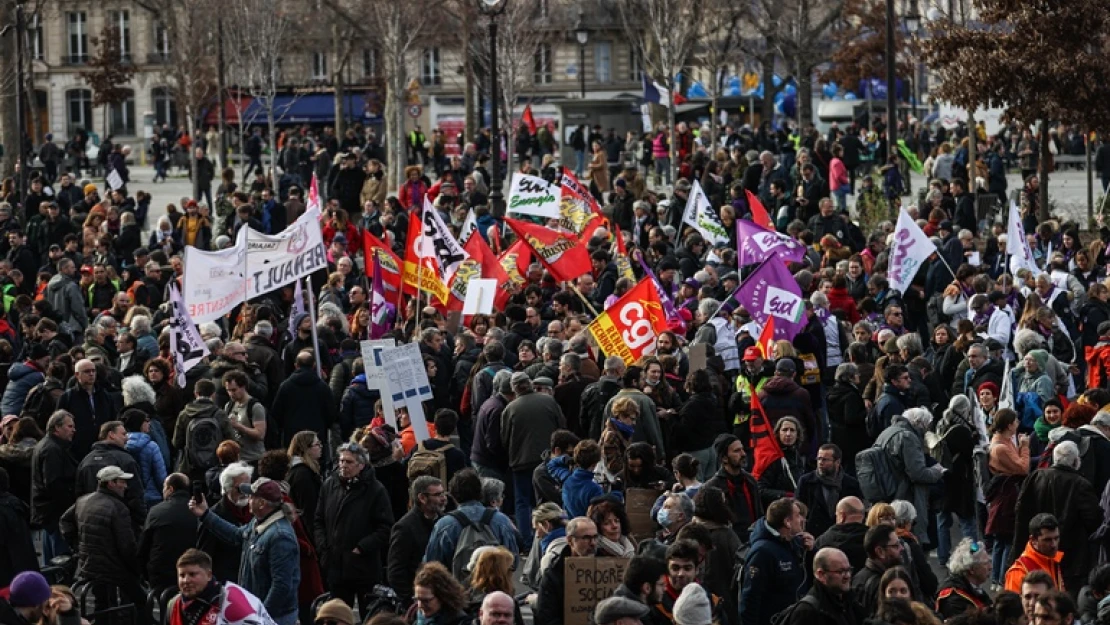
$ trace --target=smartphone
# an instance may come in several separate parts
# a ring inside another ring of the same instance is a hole
[[[195,480],[192,484],[192,498],[198,503],[205,501],[205,496],[204,494],[205,486],[202,480]]]

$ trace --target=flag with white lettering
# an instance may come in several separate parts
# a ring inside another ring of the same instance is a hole
[[[404,261],[403,280],[407,293],[415,294],[417,288],[434,295],[441,304],[447,304],[449,293],[448,285],[460,264],[470,256],[452,235],[437,211],[425,197],[423,209],[420,214],[420,220],[410,219],[408,237]]]
[[[683,222],[695,228],[711,247],[729,242],[729,236],[723,224],[713,209],[699,182],[695,180],[690,191],[683,218]]]
[[[301,280],[297,280],[295,284],[293,298],[288,321],[289,326],[288,331],[290,336],[295,338],[297,335],[297,330],[294,325],[300,315],[307,313],[304,296],[303,288]]]
[[[771,257],[758,266],[739,286],[734,293],[737,302],[747,310],[753,320],[762,325],[767,323],[774,316],[774,335],[776,340],[791,340],[806,327],[805,307],[800,287],[794,277],[779,259]]]
[[[1035,261],[1027,240],[1018,205],[1012,201],[1008,217],[1007,240],[1007,252],[1011,255],[1009,265],[1011,273],[1016,276],[1018,270],[1025,268],[1030,270],[1036,276],[1042,273]]]
[[[785,262],[802,262],[805,256],[805,246],[791,237],[762,227],[746,219],[737,220],[739,264],[743,266],[760,263],[767,258],[774,256]]]
[[[170,291],[171,316],[169,320],[170,330],[170,351],[174,357],[175,364],[176,384],[184,389],[186,383],[185,373],[197,364],[210,353],[199,332],[189,315],[176,282],[171,282]]]

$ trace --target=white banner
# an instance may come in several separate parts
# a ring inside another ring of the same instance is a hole
[[[1029,246],[1021,219],[1019,206],[1015,203],[1011,202],[1008,218],[1007,239],[1007,252],[1010,256],[1009,266],[1012,275],[1016,276],[1018,270],[1024,268],[1029,269],[1034,277],[1042,273],[1033,258],[1033,254]]]
[[[445,283],[449,284],[451,278],[462,262],[469,258],[469,254],[452,234],[438,210],[434,208],[426,196],[423,214],[424,229],[423,236],[417,239],[413,250],[418,258],[435,258]]]
[[[888,279],[890,288],[904,294],[918,271],[931,254],[937,251],[936,247],[928,237],[903,208],[900,212],[894,235],[894,241],[890,249]]]
[[[184,302],[191,317],[198,322],[212,321],[228,313],[240,303],[284,286],[327,266],[326,252],[319,222],[319,211],[312,210],[305,213],[287,228],[277,235],[267,235],[244,226],[240,231],[232,248],[215,252],[208,252],[187,246],[185,251]]]
[[[561,194],[557,185],[551,184],[539,177],[517,173],[513,174],[507,205],[507,213],[523,214],[556,219],[560,217],[560,200]]]
[[[695,180],[690,191],[683,218],[683,222],[697,229],[711,247],[730,241],[728,234],[722,223],[712,207],[699,182]]]
[[[179,291],[174,283],[171,283],[170,291],[171,316],[169,321],[170,329],[170,351],[174,356],[175,364],[176,384],[183,389],[186,384],[185,374],[210,353],[191,317],[190,318]]]

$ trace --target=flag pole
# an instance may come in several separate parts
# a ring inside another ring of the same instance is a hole
[[[599,314],[597,311],[584,296],[580,291],[577,286],[571,285],[571,289],[576,293],[583,303],[594,316],[595,318],[599,316]]]
[[[309,301],[309,312],[312,324],[311,332],[314,344],[313,349],[318,373],[322,378],[324,377],[320,353],[320,345],[318,336],[317,325],[315,301],[312,292],[312,288],[310,279],[307,275],[304,279]]]

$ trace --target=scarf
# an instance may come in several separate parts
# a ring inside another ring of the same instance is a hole
[[[1052,328],[1047,328],[1042,324],[1038,323],[1036,326],[1037,331],[1044,337],[1047,339],[1052,339]]]
[[[974,289],[960,283],[960,287],[964,296],[969,299],[975,294]]]
[[[973,322],[976,327],[988,325],[990,318],[995,310],[994,306],[988,303],[988,306],[974,317]]]
[[[618,541],[613,541],[599,534],[597,547],[599,551],[603,551],[609,554],[613,557],[626,558],[630,558],[634,556],[636,547],[627,536],[622,535]]]
[[[839,501],[842,483],[843,470],[841,470],[830,476],[824,476],[820,472],[816,472],[817,479],[822,488],[822,493],[825,499],[828,511],[829,510],[834,512]]]
[[[566,531],[565,526],[554,529],[541,539],[540,545],[542,550],[541,553],[546,553],[546,551],[553,541],[559,538],[562,538],[566,536]]]
[[[634,426],[627,425],[615,418],[611,417],[610,419],[610,423],[626,440],[631,439],[635,431]]]
[[[814,314],[819,320],[822,326],[824,326],[830,317],[830,312],[826,309],[822,307],[814,307]]]
[[[1034,431],[1037,438],[1043,443],[1047,443],[1049,432],[1056,427],[1046,421],[1043,416],[1037,418],[1034,424]]]

